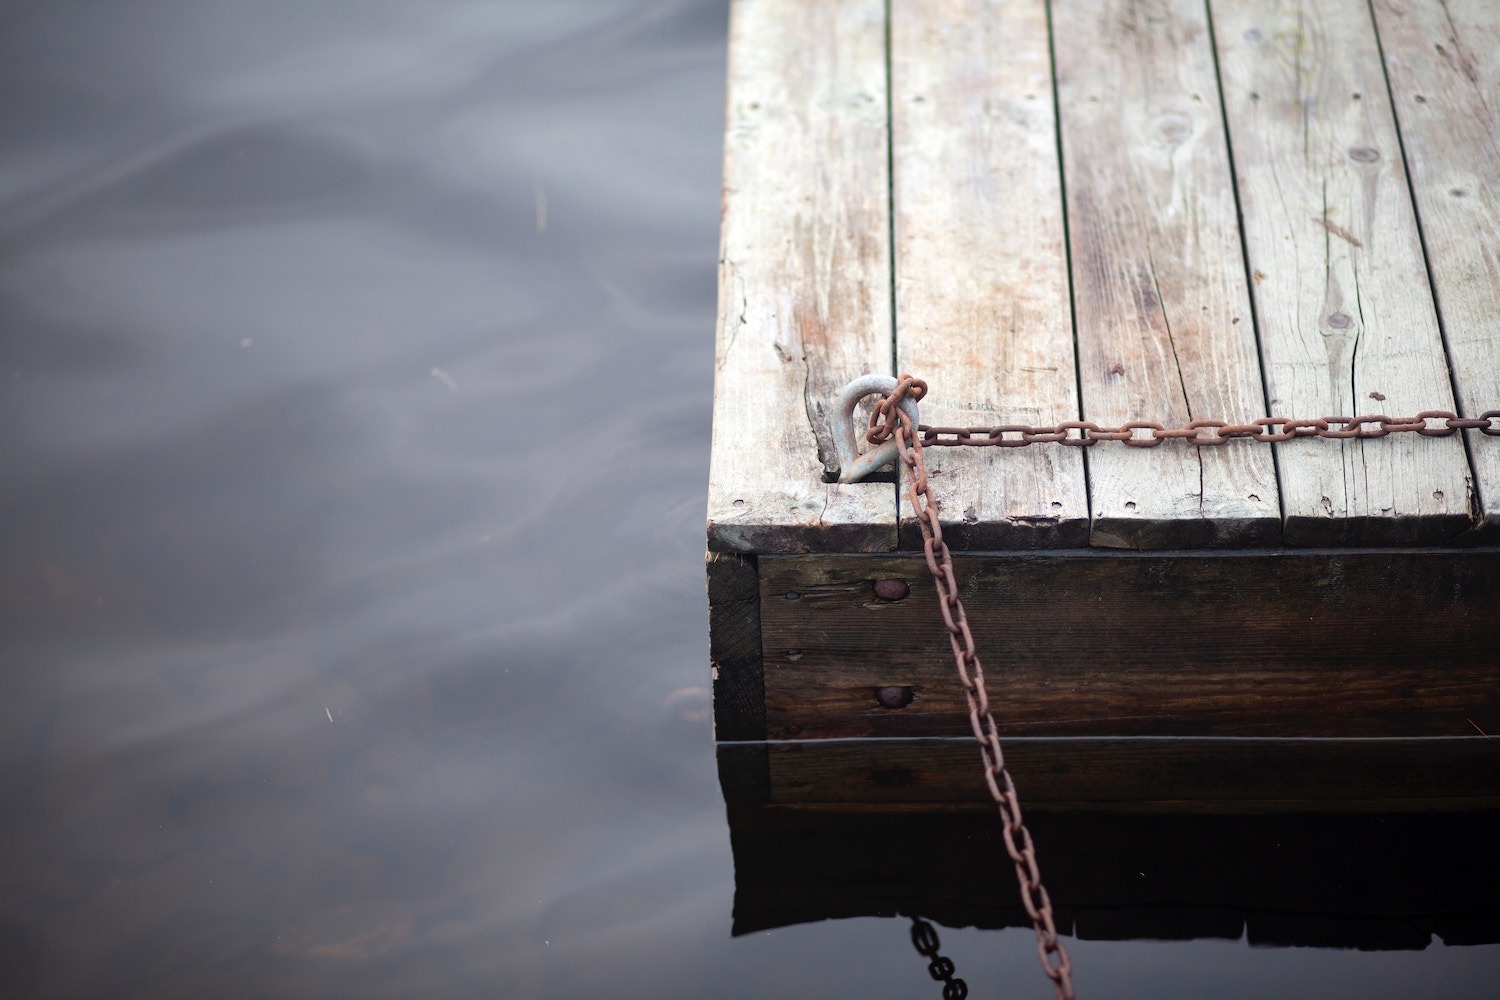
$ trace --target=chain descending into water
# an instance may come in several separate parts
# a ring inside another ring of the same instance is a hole
[[[1045,442],[1085,448],[1103,441],[1118,441],[1129,447],[1152,448],[1172,439],[1201,447],[1221,446],[1237,439],[1276,443],[1297,438],[1364,439],[1411,431],[1425,437],[1448,437],[1462,430],[1478,430],[1486,436],[1500,436],[1500,409],[1489,410],[1472,419],[1444,410],[1426,410],[1411,418],[1379,415],[1301,419],[1270,417],[1239,425],[1212,419],[1195,419],[1175,429],[1153,421],[1132,421],[1113,428],[1088,421],[1067,421],[1051,426],[1008,424],[985,428],[915,425],[899,405],[905,397],[917,402],[927,394],[927,383],[903,374],[894,389],[880,400],[871,414],[868,440],[877,446],[895,436],[901,460],[908,470],[906,497],[923,534],[925,558],[939,597],[939,606],[967,701],[972,732],[980,746],[987,786],[1000,814],[1005,848],[1015,865],[1022,902],[1036,932],[1041,963],[1059,998],[1075,999],[1069,957],[1059,941],[1049,897],[1042,883],[1034,843],[1024,824],[1016,789],[1005,766],[996,722],[991,711],[984,676],[955,579],[951,553],[943,539],[937,503],[929,488],[923,446],[1022,447]],[[938,975],[937,938],[930,925],[916,917],[911,935],[919,951],[933,960],[933,977],[945,979],[945,998],[951,982],[957,997],[967,996],[967,984]]]
[[[1050,898],[1042,884],[1034,843],[1024,824],[1015,787],[1005,766],[997,725],[990,710],[983,672],[959,594],[950,551],[943,539],[936,501],[929,489],[922,442],[911,419],[899,406],[904,397],[919,401],[928,389],[922,381],[903,374],[891,394],[883,398],[872,413],[868,440],[878,444],[895,435],[902,461],[907,467],[907,497],[922,530],[927,565],[937,589],[940,609],[949,638],[958,674],[966,695],[972,732],[979,744],[987,786],[999,812],[1005,847],[1015,866],[1021,899],[1036,933],[1041,964],[1061,1000],[1075,1000],[1069,957],[1058,938]]]

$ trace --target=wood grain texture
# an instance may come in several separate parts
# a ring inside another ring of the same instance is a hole
[[[1112,739],[1009,738],[1004,744],[1007,763],[1028,813],[1040,810],[1256,814],[1306,810],[1315,803],[1318,811],[1398,811],[1500,807],[1500,746],[1472,732],[1452,740]],[[974,805],[993,809],[972,739],[882,739],[859,741],[810,741],[775,743],[768,745],[768,804],[805,807]]]
[[[1079,418],[1045,0],[894,0],[891,15],[893,209],[898,369],[928,380],[932,393],[921,403],[923,421],[931,425],[972,426],[1012,423],[1047,425]],[[931,482],[943,516],[945,538],[957,548],[1030,548],[1087,545],[1088,510],[1083,457],[1073,449],[1035,448],[1022,450],[944,449],[928,452]],[[902,509],[902,547],[919,547],[922,536],[909,510]]]
[[[1447,945],[1500,941],[1500,870],[1491,860],[1500,825],[1500,813],[1480,810],[1452,813],[1225,816],[1039,812],[1027,813],[1061,931],[1086,939],[1246,938],[1251,945],[1422,949],[1436,932]],[[994,818],[986,814],[769,808],[729,808],[728,819],[736,877],[733,934],[817,920],[914,913],[951,927],[1030,927],[1015,895],[993,890],[1013,878]]]
[[[1068,551],[955,556],[955,569],[1003,733],[1048,736],[1457,736],[1500,731],[1500,646],[1493,639],[1500,613],[1500,548],[1456,550],[1292,550],[1141,554]],[[770,739],[959,735],[968,732],[966,709],[925,565],[918,556],[763,557],[760,568],[767,734]],[[873,581],[889,578],[911,581],[910,597],[891,603],[874,596]],[[911,689],[909,705],[883,708],[876,693],[885,687]]]
[[[1218,0],[1211,6],[1271,413],[1293,417],[1382,413],[1401,415],[1453,407],[1449,375],[1369,9],[1364,0]],[[1400,435],[1368,441],[1292,441],[1277,445],[1285,540],[1290,544],[1426,544],[1450,539],[1471,529],[1469,469],[1461,438],[1429,439]]]
[[[709,547],[715,551],[890,551],[896,544],[894,488],[888,483],[840,485],[823,481],[834,460],[827,417],[836,391],[857,374],[892,372],[888,201],[885,12],[882,0],[813,5],[795,0],[737,0],[732,11],[719,286],[719,311],[708,523]]]
[[[1052,12],[1084,418],[1114,425],[1135,419],[1178,425],[1194,418],[1250,419],[1265,408],[1211,46],[1202,4],[1186,0],[1056,0]],[[1160,447],[1150,451],[1096,446],[1088,457],[1094,546],[1136,548],[1275,544],[1280,538],[1280,505],[1272,458],[1266,449]]]
[[[1406,157],[1461,412],[1466,416],[1500,407],[1500,5],[1484,0],[1412,3],[1377,0],[1373,5]],[[1477,502],[1486,535],[1500,536],[1500,439],[1468,432],[1478,494]]]

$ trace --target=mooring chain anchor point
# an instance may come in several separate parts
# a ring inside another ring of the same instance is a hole
[[[903,471],[904,501],[922,531],[924,552],[967,705],[971,731],[979,747],[985,782],[999,813],[1004,847],[1014,865],[1021,898],[1036,934],[1039,959],[1060,1000],[1075,1000],[1070,959],[1059,938],[1049,895],[1042,883],[1033,840],[1024,823],[1015,786],[1008,771],[981,664],[959,590],[950,549],[944,539],[938,503],[931,490],[924,452],[926,446],[1017,447],[1046,443],[1085,447],[1116,440],[1130,447],[1154,447],[1173,439],[1198,447],[1221,446],[1238,437],[1267,444],[1306,436],[1333,439],[1382,437],[1399,431],[1439,437],[1474,429],[1487,436],[1500,436],[1500,410],[1489,410],[1471,419],[1446,410],[1425,410],[1413,417],[1366,416],[1307,419],[1265,418],[1242,424],[1200,418],[1174,429],[1157,422],[1134,421],[1115,428],[1084,421],[1067,421],[1054,426],[1001,425],[991,428],[924,427],[918,419],[916,404],[928,387],[920,379],[871,374],[852,380],[840,394],[834,438],[840,465],[839,483],[857,482],[888,463]],[[952,976],[952,963],[937,956],[936,935],[918,919],[912,936],[922,954],[933,958],[933,977],[946,980],[944,995],[966,996],[967,985]],[[883,397],[871,417],[867,438],[876,447],[860,456],[852,417],[860,400],[875,393]],[[907,705],[908,689],[890,687],[877,691],[882,706],[893,709]],[[901,581],[876,581],[877,597],[894,601],[907,595],[891,586]],[[1149,438],[1135,434],[1138,429],[1150,430]]]
[[[898,445],[894,437],[861,455],[858,450],[858,436],[854,423],[854,413],[860,401],[871,395],[889,396],[898,386],[898,378],[889,375],[869,374],[855,378],[840,392],[834,427],[834,443],[839,465],[838,482],[846,484],[862,480],[886,465],[895,465],[899,460]],[[919,425],[917,403],[910,396],[901,401],[901,408],[909,415],[913,428]]]
[[[950,549],[943,539],[938,503],[931,491],[915,402],[926,394],[927,384],[906,374],[899,378],[869,374],[850,383],[841,394],[836,439],[840,457],[840,482],[852,482],[894,460],[904,469],[905,502],[916,517],[923,536],[923,548],[968,709],[970,728],[978,744],[985,782],[998,811],[1005,850],[1014,865],[1021,899],[1035,931],[1040,964],[1060,1000],[1075,1000],[1070,959],[1059,938],[1049,896],[1042,882],[1032,838],[1024,823],[1015,786],[1006,767],[997,723],[992,713],[986,682],[959,590]],[[859,400],[877,392],[883,397],[871,418],[868,439],[878,446],[863,456],[858,455],[852,417]],[[967,985],[955,979],[945,984],[944,996],[966,996]],[[899,704],[895,690],[881,689],[882,704],[893,709]],[[951,976],[950,962],[939,963],[934,957],[934,976],[941,970]]]

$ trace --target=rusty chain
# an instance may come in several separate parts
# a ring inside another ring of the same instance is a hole
[[[928,971],[932,979],[943,983],[942,994],[943,1000],[966,1000],[969,991],[966,982],[955,975],[956,968],[952,960],[939,954],[941,946],[936,930],[931,923],[918,916],[913,916],[910,934],[913,945],[923,957],[929,959]]]
[[[1391,417],[1381,414],[1355,417],[1333,416],[1305,419],[1269,417],[1238,425],[1214,419],[1195,419],[1175,429],[1153,421],[1132,421],[1112,428],[1087,421],[1067,421],[1051,426],[1005,424],[989,427],[918,426],[923,446],[1016,447],[1052,442],[1073,447],[1090,447],[1102,441],[1119,441],[1129,447],[1150,448],[1175,439],[1200,447],[1221,446],[1239,438],[1259,442],[1281,442],[1297,438],[1350,439],[1381,438],[1393,433],[1412,432],[1429,437],[1446,437],[1471,428],[1489,436],[1500,436],[1500,410],[1489,410],[1475,418],[1464,418],[1445,410],[1426,410],[1412,417]]]
[[[922,441],[910,417],[899,405],[904,397],[919,401],[927,392],[926,383],[903,374],[890,394],[882,398],[872,413],[868,440],[881,445],[894,434],[902,461],[907,467],[907,497],[921,528],[927,565],[938,593],[940,609],[968,706],[971,729],[980,746],[986,783],[999,812],[1005,848],[1015,866],[1022,901],[1036,933],[1041,964],[1061,1000],[1075,999],[1070,960],[1058,937],[1049,896],[1042,883],[1033,840],[1023,821],[1016,790],[1004,762],[997,725],[990,709],[984,675],[959,594],[950,551],[943,539],[936,501],[929,488]]]
[[[1132,421],[1114,427],[1088,421],[1066,421],[1050,426],[1004,424],[991,427],[957,427],[918,425],[899,406],[903,399],[919,400],[927,394],[926,382],[905,374],[872,410],[867,440],[879,446],[894,437],[908,474],[906,495],[923,535],[925,559],[937,591],[941,613],[968,705],[971,730],[980,747],[986,783],[1000,815],[1005,848],[1015,866],[1021,899],[1035,931],[1041,963],[1059,998],[1074,1000],[1070,958],[1059,941],[1050,899],[1041,880],[1034,842],[1023,821],[1015,786],[1006,768],[995,719],[990,709],[984,675],[955,578],[950,550],[943,538],[937,503],[930,490],[923,447],[1019,447],[1047,443],[1086,448],[1104,441],[1118,441],[1129,447],[1152,448],[1172,439],[1200,447],[1221,446],[1238,439],[1266,443],[1313,437],[1332,440],[1381,438],[1393,433],[1415,433],[1427,437],[1448,437],[1462,430],[1478,430],[1486,436],[1500,436],[1500,410],[1489,410],[1472,419],[1444,410],[1425,410],[1411,417],[1391,417],[1381,414],[1355,417],[1331,416],[1306,419],[1271,417],[1240,424],[1211,419],[1194,419],[1175,429],[1153,421]],[[916,917],[911,936],[920,953],[932,959],[931,974],[945,982],[944,995],[967,996],[967,985],[951,976],[951,961],[940,960],[935,930]]]

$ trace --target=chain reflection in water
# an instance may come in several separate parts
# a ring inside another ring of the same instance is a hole
[[[941,945],[934,925],[920,917],[913,916],[910,934],[913,945],[922,956],[929,959],[928,970],[933,979],[943,983],[942,996],[945,1000],[964,1000],[968,995],[968,987],[964,980],[955,976],[956,968],[952,960],[939,954]]]

